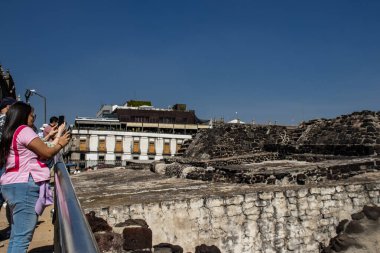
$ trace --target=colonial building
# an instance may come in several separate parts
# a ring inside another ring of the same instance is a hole
[[[123,105],[103,105],[98,112],[96,118],[76,117],[72,134],[73,140],[68,154],[72,161],[78,161],[82,167],[96,166],[103,163],[120,165],[124,165],[126,161],[135,160],[150,161],[159,160],[163,158],[176,155],[181,147],[185,140],[191,139],[193,134],[202,128],[209,128],[208,122],[197,118],[194,111],[186,109],[186,105],[182,104],[177,104],[169,109],[157,108],[153,107],[149,101],[135,101],[131,100]]]

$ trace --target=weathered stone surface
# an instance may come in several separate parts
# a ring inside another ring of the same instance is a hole
[[[126,250],[131,250],[135,251],[138,250],[142,250],[150,252],[152,247],[152,233],[151,229],[144,227],[132,226],[134,227],[128,227],[124,228],[123,233],[123,249]]]
[[[93,233],[98,232],[112,231],[112,228],[108,225],[107,221],[102,218],[96,217],[96,215],[94,211],[91,211],[85,215]]]
[[[157,245],[155,245],[153,246],[154,250],[155,253],[164,253],[166,249],[168,253],[183,253],[183,249],[182,247],[178,245],[174,245],[167,243],[161,243]]]
[[[349,222],[345,229],[345,232],[348,234],[353,234],[353,233],[355,234],[364,232],[364,229],[362,225],[357,221],[355,220],[353,220]]]
[[[169,242],[180,245],[187,252],[193,252],[199,241],[217,246],[222,252],[229,253],[239,252],[243,253],[258,252],[264,247],[269,252],[289,252],[291,247],[294,251],[317,252],[314,248],[320,242],[326,245],[329,239],[336,236],[336,227],[340,220],[350,218],[351,214],[361,211],[364,205],[355,207],[347,194],[353,194],[362,200],[356,204],[363,203],[373,205],[367,193],[375,188],[375,185],[380,184],[380,177],[377,173],[367,174],[343,181],[326,182],[322,185],[289,186],[219,184],[190,180],[163,177],[148,171],[133,171],[122,169],[110,169],[76,175],[72,178],[83,208],[87,211],[94,210],[99,217],[106,219],[115,231],[127,225],[149,226],[152,230],[153,243]],[[321,196],[321,192],[329,193],[338,187],[343,191]],[[349,185],[361,185],[364,187],[346,187]],[[125,223],[131,219],[135,219],[134,223]],[[260,195],[268,200],[260,200]],[[109,182],[116,182],[111,187]],[[138,219],[146,221],[140,223]],[[363,233],[349,235],[359,235]]]
[[[195,253],[221,253],[221,251],[214,245],[208,246],[204,244],[203,244],[199,246],[196,246],[195,251]]]
[[[380,207],[376,206],[369,206],[365,205],[363,209],[363,212],[365,216],[369,219],[374,220],[378,220],[378,219],[380,216]]]
[[[100,252],[122,252],[122,244],[123,246],[122,236],[119,234],[111,232],[95,232],[94,235],[97,243],[100,250]]]

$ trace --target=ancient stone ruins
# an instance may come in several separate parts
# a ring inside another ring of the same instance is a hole
[[[269,125],[227,124],[214,124],[212,129],[201,130],[192,141],[183,146],[183,155],[152,164],[150,170],[143,167],[102,169],[73,176],[73,182],[83,208],[86,212],[96,238],[103,252],[219,252],[228,253],[273,252],[300,252],[304,253],[331,252],[380,252],[380,228],[379,224],[380,206],[380,112],[362,111],[331,119],[318,119],[303,123],[296,127]]]

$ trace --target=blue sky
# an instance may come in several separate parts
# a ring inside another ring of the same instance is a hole
[[[196,111],[198,117],[206,119],[223,117],[229,121],[236,116],[245,121],[263,123],[270,121],[286,124],[294,124],[314,118],[330,118],[360,110],[379,110],[380,78],[380,1],[374,0],[359,1],[355,0],[283,1],[225,0],[161,0],[131,1],[127,0],[99,1],[2,1],[0,20],[0,63],[11,71],[16,82],[17,93],[23,95],[27,88],[35,89],[47,97],[48,116],[65,114],[71,124],[76,116],[94,116],[102,104],[120,104],[129,99],[151,100],[156,107],[164,107],[183,102]],[[39,124],[43,118],[43,100],[34,96],[31,101],[37,110]]]

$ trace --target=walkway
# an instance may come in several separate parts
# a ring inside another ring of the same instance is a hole
[[[33,239],[29,248],[29,253],[53,253],[53,239],[54,227],[51,222],[50,212],[52,208],[52,205],[45,210],[43,214],[39,219],[39,223],[37,226]],[[0,248],[0,253],[5,253],[8,245],[9,240],[4,240],[4,236],[6,235],[7,222],[5,216],[5,210],[3,207],[0,212]],[[1,246],[3,244],[5,246]]]

